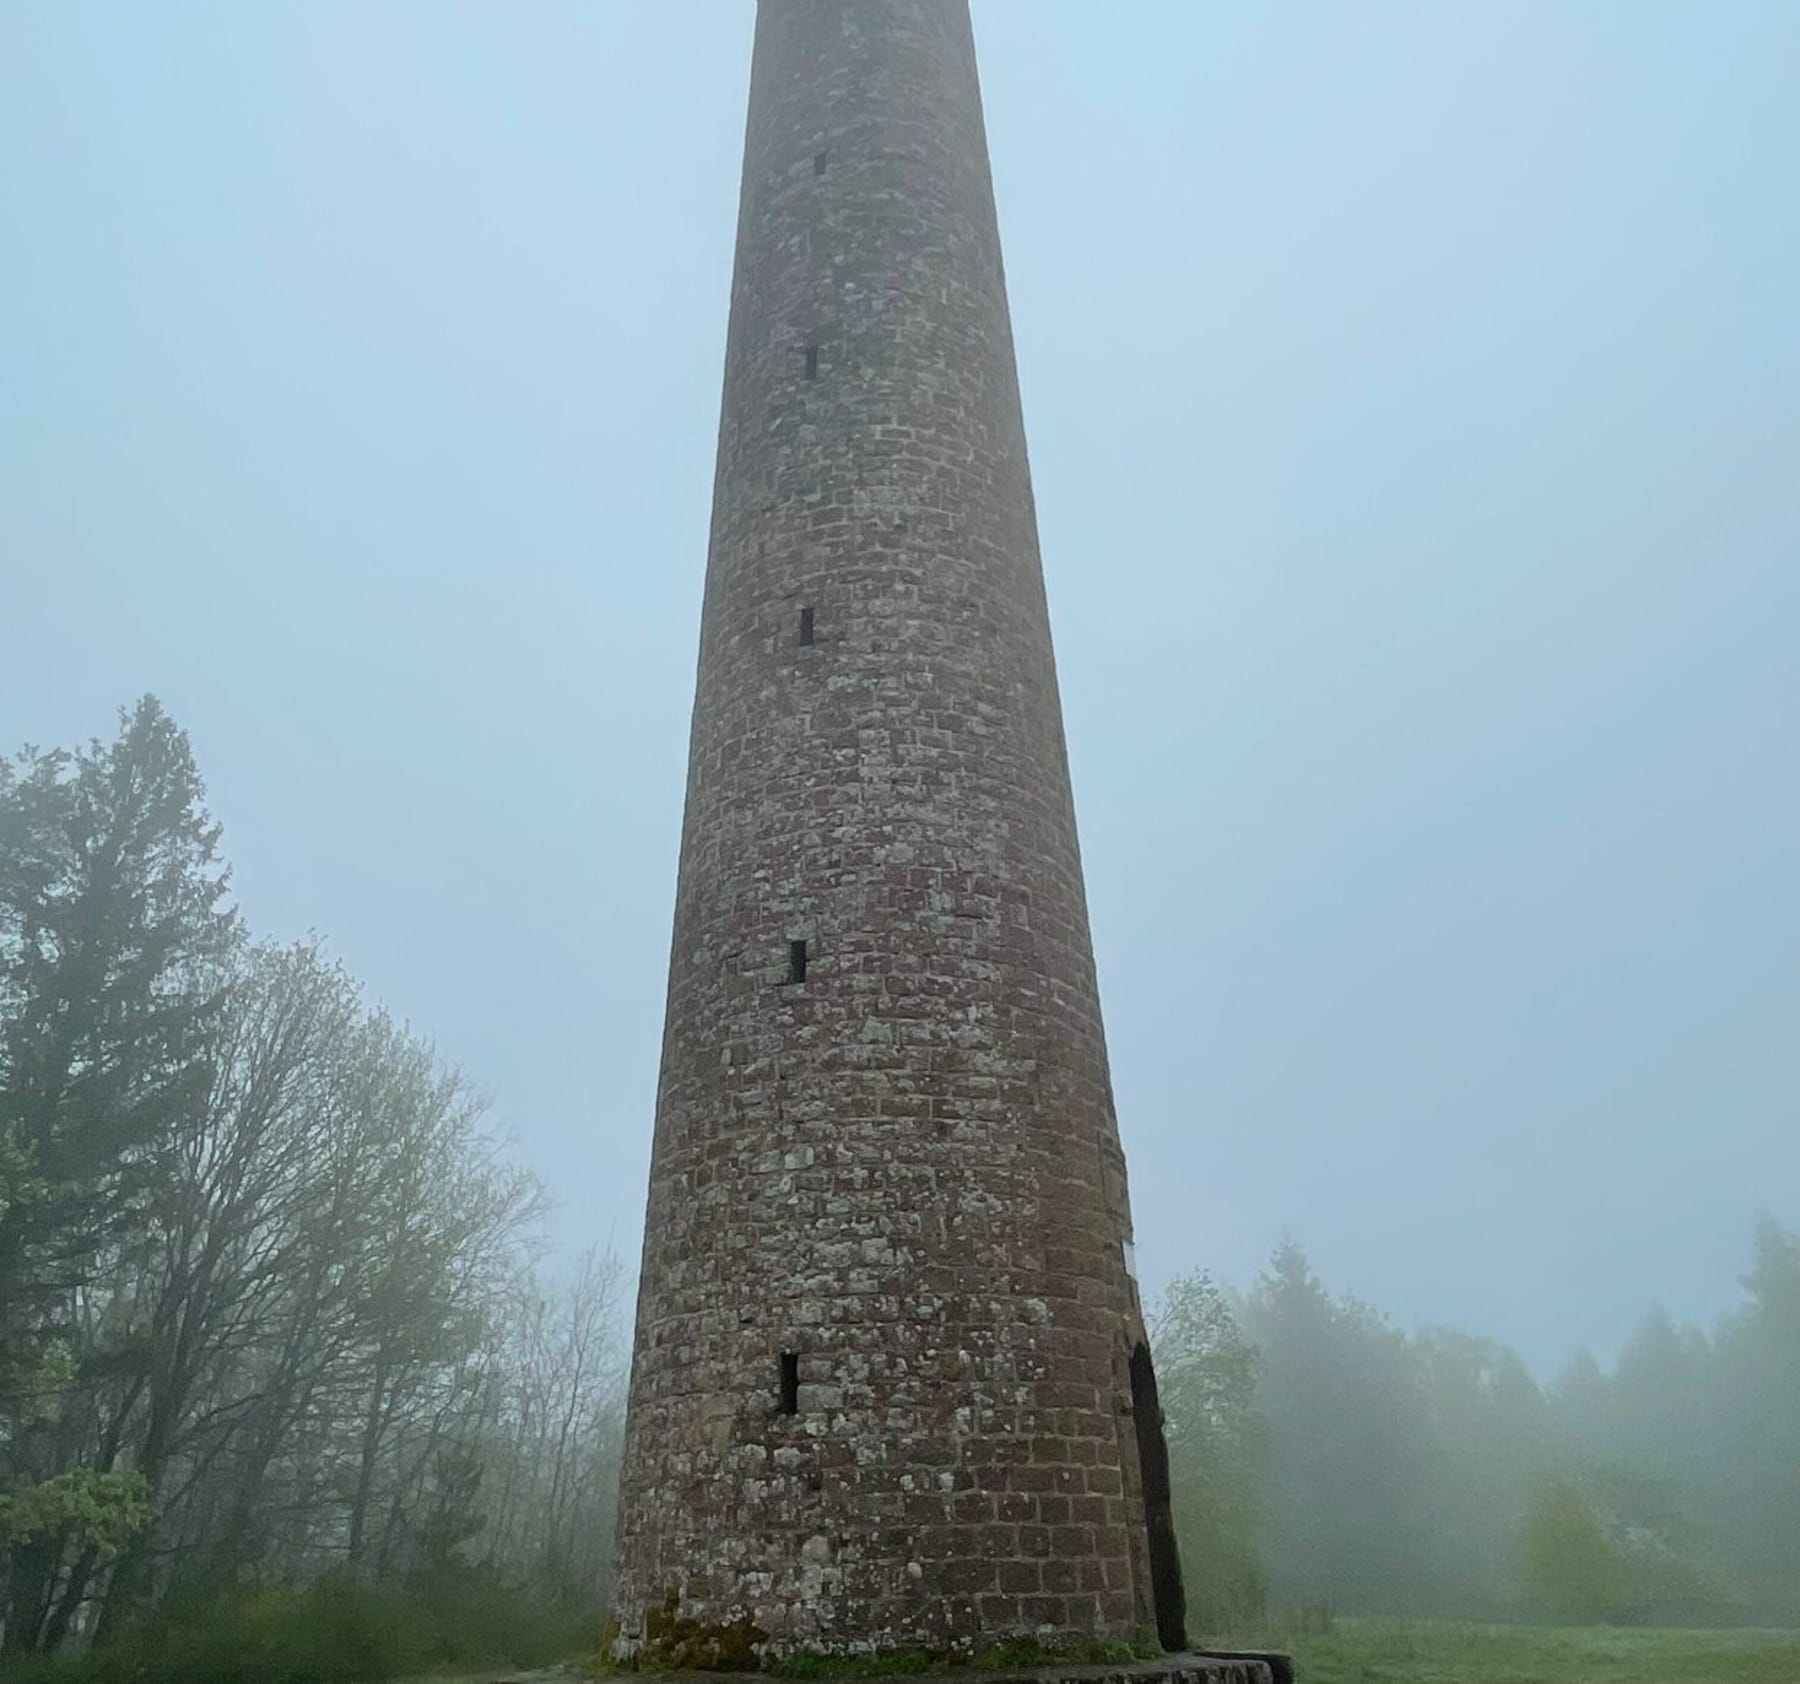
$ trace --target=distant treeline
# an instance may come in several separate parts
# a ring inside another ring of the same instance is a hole
[[[552,1281],[534,1271],[542,1193],[484,1121],[482,1103],[430,1047],[376,1009],[316,944],[258,945],[236,915],[188,742],[153,700],[141,702],[110,742],[0,761],[0,1657],[134,1642],[125,1675],[206,1677],[214,1651],[229,1675],[256,1654],[269,1676],[332,1676],[288,1652],[309,1643],[353,1671],[521,1656],[596,1626],[605,1602],[620,1415],[620,1270],[598,1255]]]
[[[1161,1302],[1158,1355],[1177,1483],[1175,1508],[1196,1628],[1216,1633],[1321,1613],[1520,1618],[1566,1623],[1800,1625],[1800,1239],[1770,1218],[1756,1228],[1742,1307],[1705,1332],[1652,1312],[1607,1374],[1584,1352],[1552,1386],[1540,1386],[1516,1355],[1491,1341],[1443,1328],[1406,1336],[1367,1305],[1324,1289],[1297,1244],[1285,1241],[1247,1295],[1232,1297],[1202,1273],[1177,1279]]]

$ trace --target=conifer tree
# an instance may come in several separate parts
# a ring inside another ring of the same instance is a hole
[[[181,1116],[203,1101],[210,1079],[210,1036],[224,999],[227,963],[240,938],[212,821],[187,739],[152,697],[122,715],[119,735],[75,753],[24,751],[0,783],[0,1485],[12,1512],[36,1517],[29,1530],[14,1523],[10,1648],[32,1642],[43,1599],[36,1592],[55,1525],[56,1467],[41,1401],[72,1360],[67,1338],[97,1261],[124,1226]],[[104,1508],[110,1487],[87,1480],[66,1507],[68,1527],[114,1530]]]

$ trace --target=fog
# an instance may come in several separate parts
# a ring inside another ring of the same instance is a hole
[[[1793,1025],[1800,1014],[1796,447],[1800,447],[1800,112],[1790,96],[1800,13],[1775,5],[1234,8],[977,4],[990,130],[1107,1026],[1146,1286],[1198,1269],[1246,1290],[1290,1231],[1322,1278],[1414,1330],[1443,1322],[1500,1340],[1546,1380],[1586,1346],[1609,1363],[1653,1305],[1705,1326],[1740,1304],[1758,1214],[1800,1223]],[[0,625],[0,742],[76,746],[150,692],[191,740],[247,924],[278,943],[316,934],[377,1002],[462,1072],[555,1198],[552,1274],[592,1242],[634,1259],[647,1163],[721,368],[751,11],[740,5],[308,4],[13,7],[0,26]]]

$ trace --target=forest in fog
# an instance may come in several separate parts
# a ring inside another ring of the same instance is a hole
[[[549,1272],[540,1266],[543,1192],[485,1120],[482,1099],[428,1044],[372,1005],[318,944],[258,944],[231,908],[227,873],[186,738],[152,700],[126,715],[115,740],[71,753],[25,753],[0,773],[0,1654],[53,1650],[78,1634],[106,1640],[165,1608],[200,1607],[221,1592],[333,1582],[404,1590],[429,1626],[522,1600],[521,1623],[564,1609],[590,1624],[604,1590],[621,1401],[621,1269],[601,1254]]]
[[[1800,1624],[1800,1238],[1770,1217],[1748,1235],[1743,1305],[1708,1332],[1650,1311],[1607,1373],[1584,1352],[1546,1387],[1504,1346],[1448,1327],[1405,1335],[1372,1307],[1322,1286],[1297,1243],[1285,1241],[1247,1294],[1230,1295],[1201,1272],[1178,1278],[1162,1297],[1156,1328],[1161,1390],[1171,1438],[1176,1513],[1191,1604],[1199,1628],[1215,1632],[1349,1614],[1629,1625]]]
[[[591,1642],[606,1604],[629,1283],[610,1255],[546,1262],[543,1193],[451,1062],[366,998],[318,942],[269,946],[242,925],[187,738],[149,698],[124,714],[116,737],[72,751],[24,751],[0,769],[0,1656],[159,1643],[189,1679],[207,1675],[183,1630],[269,1633],[323,1621],[340,1656],[354,1627],[377,1670]],[[1800,1241],[1772,1217],[1747,1236],[1742,1307],[1705,1331],[1650,1315],[1608,1373],[1584,1356],[1546,1386],[1502,1346],[1450,1329],[1404,1334],[1373,1308],[1324,1287],[1291,1241],[1241,1293],[1197,1272],[1177,1279],[1155,1307],[1156,1341],[1193,1625],[1213,1635],[1350,1612],[1632,1623],[1800,1623]]]

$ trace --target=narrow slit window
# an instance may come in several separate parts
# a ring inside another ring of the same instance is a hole
[[[801,646],[812,646],[815,641],[815,610],[810,605],[800,608],[799,633],[799,642]]]
[[[804,939],[789,941],[789,965],[788,982],[796,984],[806,982],[808,963],[808,943]]]
[[[799,1406],[799,1359],[797,1353],[782,1352],[779,1361],[779,1411],[785,1415],[797,1415]]]
[[[805,346],[805,379],[810,380],[816,380],[819,376],[819,347],[815,344]]]
[[[826,175],[829,153],[822,150],[815,155],[813,162],[815,176],[821,177]]]

